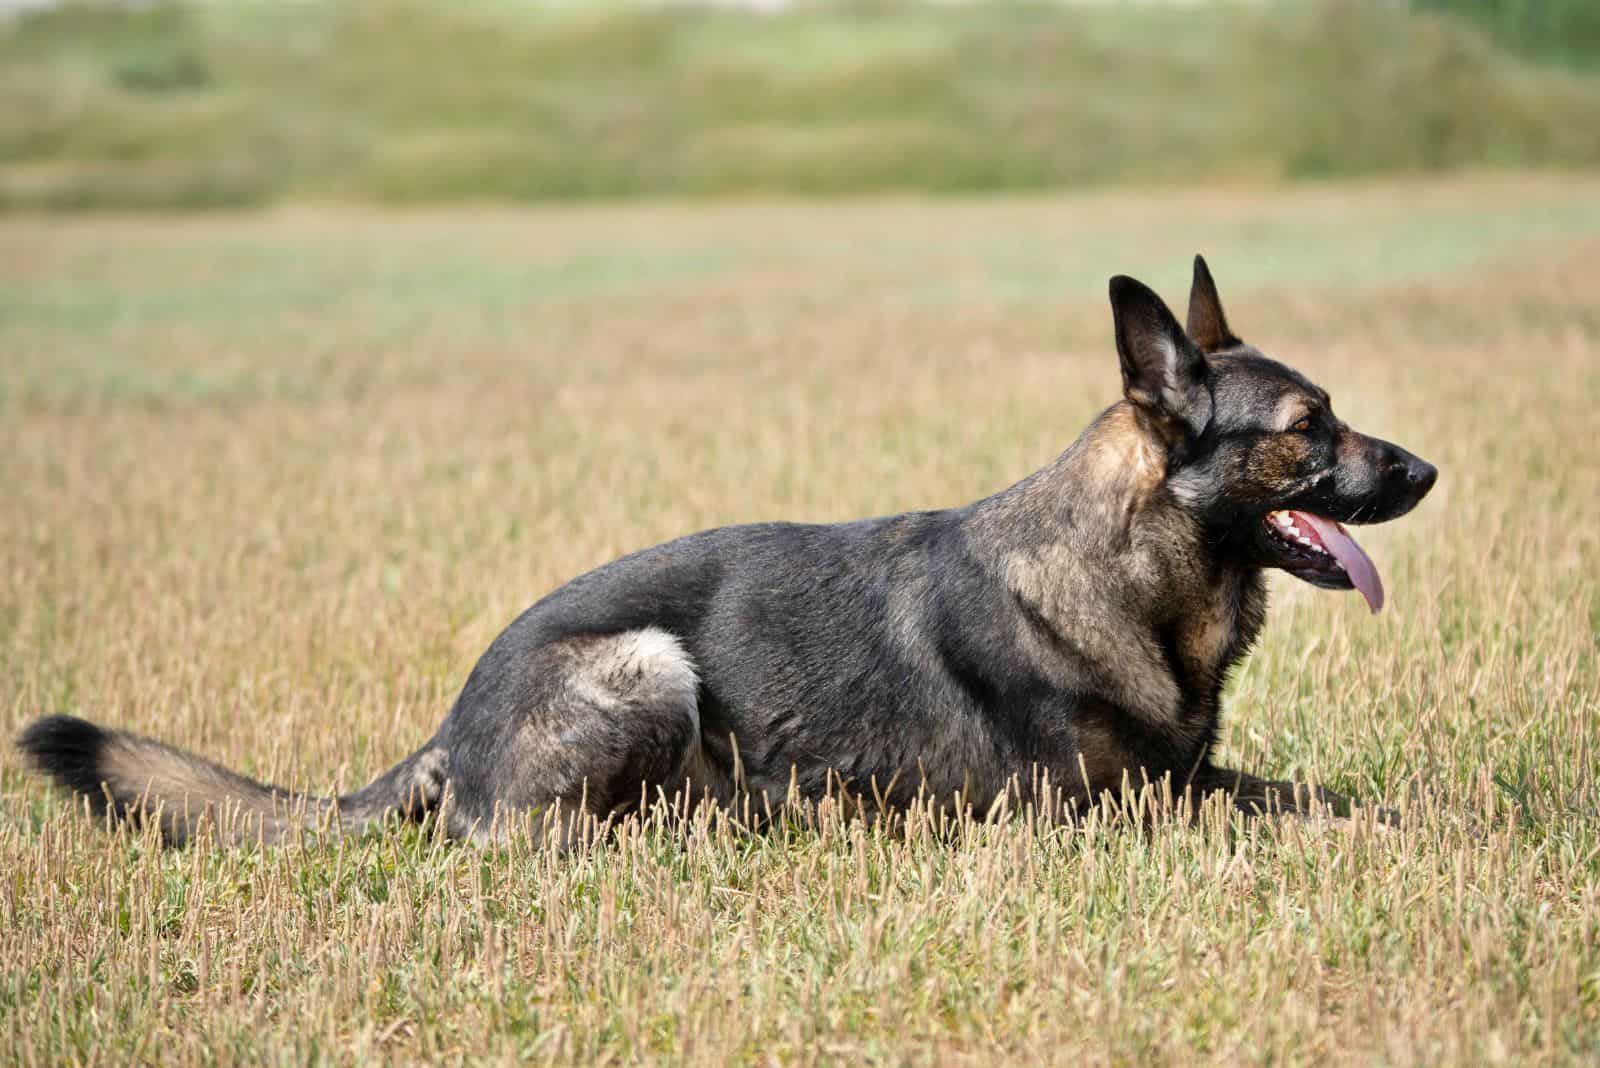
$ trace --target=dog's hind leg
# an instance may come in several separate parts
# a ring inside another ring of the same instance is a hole
[[[329,825],[351,834],[397,815],[414,822],[432,816],[450,836],[481,840],[493,835],[497,823],[559,816],[558,837],[565,844],[647,799],[727,798],[730,778],[717,770],[700,745],[698,674],[691,657],[674,636],[650,627],[614,633],[578,636],[527,647],[490,650],[436,737],[365,787],[338,798],[291,794],[155,741],[65,716],[47,717],[23,730],[17,744],[31,761],[101,811],[120,818],[155,819],[167,844],[186,844],[209,818],[227,842],[276,841],[293,827]]]
[[[513,673],[477,695],[470,686],[440,736],[449,754],[452,797],[448,819],[451,831],[481,841],[502,837],[523,826],[564,846],[605,826],[607,821],[658,797],[688,801],[692,794],[725,794],[701,751],[698,672],[692,659],[674,635],[649,627],[610,634],[577,636],[544,644],[511,662],[496,665],[497,674]]]

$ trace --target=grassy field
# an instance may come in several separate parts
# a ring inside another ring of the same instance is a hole
[[[0,26],[0,209],[209,208],[290,199],[407,202],[568,199],[765,192],[994,191],[1205,178],[1303,178],[1494,167],[1596,166],[1600,150],[1600,43],[1574,1],[1536,0],[1544,14],[1474,5],[1479,21],[1364,2],[1181,5],[935,4],[894,0],[819,0],[776,14],[629,3],[541,4],[492,0],[431,4],[415,0],[193,0],[142,5],[72,5]],[[1567,60],[1563,67],[1518,57],[1511,47]]]
[[[1310,778],[1405,811],[1401,831],[1209,819],[1141,834],[1095,823],[1069,831],[1013,820],[941,837],[921,822],[894,836],[822,812],[811,825],[758,837],[709,821],[682,838],[645,825],[583,856],[451,848],[415,831],[259,850],[160,852],[146,836],[106,834],[4,752],[0,775],[0,1061],[31,1064],[448,1062],[993,1064],[1592,1063],[1600,1053],[1600,541],[1600,180],[1507,177],[1240,191],[943,201],[763,202],[391,214],[303,209],[248,216],[5,220],[0,227],[0,730],[49,712],[75,712],[191,747],[263,778],[319,789],[362,782],[430,734],[481,649],[516,612],[566,578],[622,552],[708,525],[766,517],[827,520],[970,501],[1047,462],[1117,393],[1104,279],[1125,270],[1180,300],[1191,254],[1206,251],[1240,332],[1328,386],[1345,418],[1438,462],[1441,484],[1415,515],[1362,538],[1386,573],[1391,607],[1372,618],[1358,599],[1279,580],[1264,642],[1233,685],[1222,756],[1250,770]]]

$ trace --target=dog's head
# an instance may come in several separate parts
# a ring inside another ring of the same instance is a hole
[[[1110,288],[1125,394],[1146,431],[1162,439],[1168,456],[1166,484],[1174,500],[1201,524],[1211,545],[1228,561],[1246,566],[1279,568],[1320,587],[1360,590],[1375,612],[1382,606],[1383,590],[1375,567],[1342,525],[1383,522],[1404,515],[1419,503],[1435,483],[1437,469],[1398,446],[1354,431],[1334,414],[1329,394],[1296,372],[1237,339],[1228,326],[1214,282],[1203,259],[1196,256],[1186,332],[1155,292],[1129,277],[1112,278]]]

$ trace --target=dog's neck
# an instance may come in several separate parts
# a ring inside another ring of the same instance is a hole
[[[997,575],[1037,619],[1081,642],[1086,631],[1078,622],[1090,615],[1107,641],[1105,649],[1082,649],[1095,660],[1126,665],[1129,682],[1119,696],[1124,706],[1167,722],[1197,716],[1196,729],[1213,730],[1218,693],[1227,671],[1247,651],[1261,625],[1265,604],[1261,571],[1218,558],[1199,521],[1182,508],[1167,487],[1168,448],[1130,403],[1122,402],[1108,409],[1054,462],[1007,489],[971,507],[969,522],[982,527]]]
[[[973,517],[1004,544],[1045,542],[1066,545],[1083,554],[1106,558],[1126,551],[1134,541],[1136,525],[1154,510],[1178,512],[1165,486],[1168,458],[1166,443],[1148,428],[1133,404],[1123,401],[1104,411],[1057,460],[973,507]]]

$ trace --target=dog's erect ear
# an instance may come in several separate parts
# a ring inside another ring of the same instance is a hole
[[[1190,340],[1160,297],[1142,283],[1125,276],[1112,277],[1109,288],[1126,399],[1171,428],[1197,437],[1210,421],[1212,404],[1204,357],[1198,347]]]
[[[1211,353],[1242,344],[1229,328],[1215,283],[1203,257],[1198,255],[1194,258],[1193,277],[1187,316],[1187,332],[1203,353]]]

